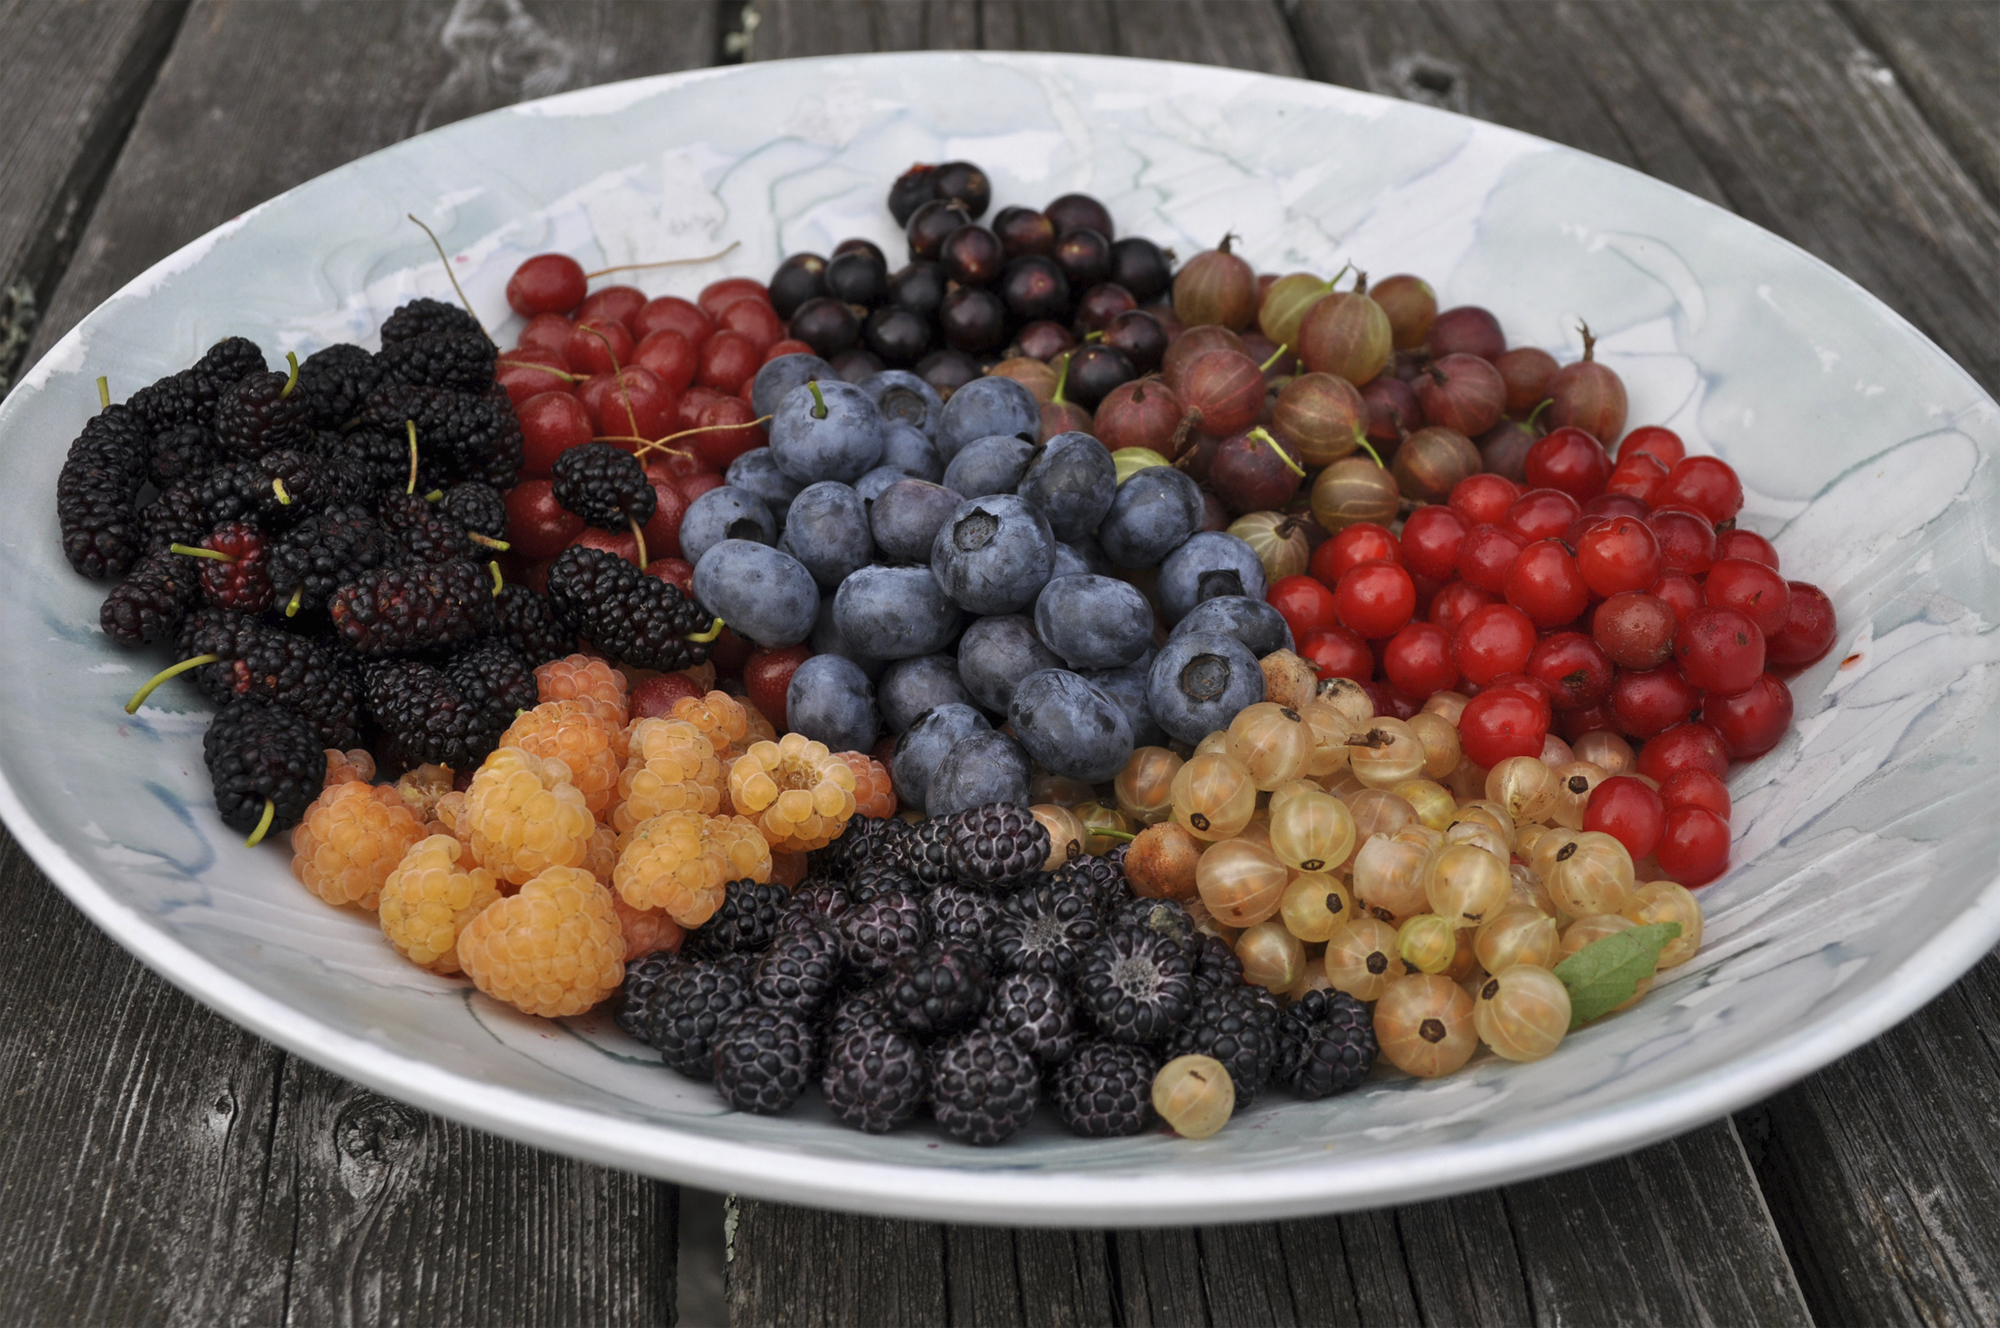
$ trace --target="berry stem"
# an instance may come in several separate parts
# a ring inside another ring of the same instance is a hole
[[[614,266],[586,273],[586,281],[614,273],[668,266],[693,265],[717,261],[740,247],[741,241],[737,239],[716,253],[702,256]]]
[[[1532,429],[1542,412],[1553,405],[1553,397],[1546,397],[1536,405],[1527,417],[1523,426]]]
[[[715,617],[712,621],[710,628],[702,633],[689,635],[684,639],[696,643],[706,643],[715,641],[726,624],[721,617]]]
[[[267,797],[262,815],[256,827],[245,842],[246,847],[256,847],[265,837],[274,821],[275,811],[275,802]]]
[[[1107,838],[1130,842],[1136,839],[1136,834],[1106,827],[1087,829],[1087,837]]]
[[[814,400],[814,405],[810,412],[813,419],[827,419],[828,413],[823,396],[816,380],[808,380],[807,386]]]
[[[430,227],[410,213],[406,213],[407,218],[422,229],[430,240],[462,305],[486,338],[492,344],[492,339],[469,302],[437,237]]]
[[[1368,287],[1368,274],[1364,271],[1357,270],[1356,281],[1352,291],[1357,294],[1366,294]]]
[[[432,503],[440,501],[444,495],[443,489],[435,489],[423,495],[427,503]]]
[[[647,548],[642,527],[635,517],[628,514],[628,523],[636,543],[637,565],[643,570],[648,563]]]
[[[1387,469],[1378,452],[1357,429],[1355,441],[1360,448],[1368,453],[1375,461],[1379,468]]]
[[[286,383],[278,395],[281,400],[288,398],[295,389],[299,379],[300,368],[298,358],[295,352],[287,351],[285,355],[289,368],[289,375]]]
[[[1269,358],[1259,366],[1261,372],[1267,372],[1289,351],[1289,343],[1281,343]]]
[[[203,654],[184,660],[153,676],[135,693],[125,707],[126,714],[134,714],[150,694],[159,686],[173,677],[197,667],[220,661],[222,657],[216,654]]]
[[[110,395],[108,389],[108,377],[101,376],[96,379],[96,383],[100,404],[100,409],[107,409],[110,404]]]
[[[1579,320],[1578,330],[1584,341],[1583,362],[1592,362],[1594,358],[1594,348],[1596,339],[1589,329],[1587,323]]]
[[[419,454],[416,430],[413,419],[406,421],[409,449],[409,476],[406,490],[406,494],[414,494],[416,490]]]
[[[1061,358],[1057,382],[1053,391],[1051,399],[1052,404],[1060,405],[1067,404],[1064,394],[1066,389],[1067,378],[1072,357],[1070,353],[1064,353]]]
[[[488,567],[493,581],[493,596],[497,598],[505,586],[498,560],[489,561]]]
[[[670,448],[664,445],[675,439],[708,432],[756,427],[769,423],[775,416],[768,414],[743,424],[723,424],[697,427],[676,432],[654,440],[649,440],[635,436],[597,436],[592,441],[617,442],[627,442],[639,444],[638,455],[642,457],[652,450],[662,450],[686,457],[693,455],[685,449]]]
[[[272,485],[273,492],[281,506],[291,506],[292,499],[281,478],[274,478]]]
[[[1287,454],[1275,438],[1265,427],[1259,426],[1250,431],[1248,436],[1251,440],[1263,443],[1269,447],[1294,474],[1303,477],[1307,472]]]
[[[233,563],[237,560],[234,556],[215,550],[175,543],[169,546],[170,551],[178,554]]]
[[[296,617],[302,603],[303,585],[296,588],[288,600],[284,611],[287,618]]]
[[[468,538],[476,544],[500,552],[510,551],[511,546],[507,541],[494,539],[477,532],[468,532]]]

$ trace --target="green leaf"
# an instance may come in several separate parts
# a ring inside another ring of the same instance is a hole
[[[1617,932],[1585,945],[1552,969],[1569,991],[1572,1013],[1571,1030],[1608,1012],[1632,998],[1641,982],[1655,974],[1659,955],[1667,943],[1681,935],[1681,925],[1675,921],[1640,926]]]

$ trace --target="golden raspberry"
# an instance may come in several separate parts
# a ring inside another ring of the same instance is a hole
[[[849,751],[838,754],[854,774],[856,809],[859,814],[879,819],[894,816],[899,805],[888,770],[882,763],[863,753]]]
[[[720,691],[711,691],[701,698],[684,697],[674,704],[671,713],[673,719],[690,723],[704,734],[718,756],[741,745],[747,730],[747,716],[743,706],[734,698]]]
[[[856,811],[855,772],[838,756],[831,753],[823,743],[808,740],[801,734],[790,733],[777,742],[756,742],[731,767],[728,786],[732,804],[740,815],[752,817],[774,850],[800,852],[821,848],[840,834]]]
[[[623,978],[624,939],[610,893],[580,867],[550,867],[526,882],[518,894],[492,904],[471,920],[458,935],[458,955],[464,971],[482,992],[530,1014],[559,1018],[587,1011],[620,986]]]
[[[738,744],[742,747],[746,747],[757,741],[776,741],[779,736],[772,722],[747,698],[737,698],[745,711],[747,724],[745,737]]]
[[[307,888],[327,902],[337,905],[356,904],[367,909],[376,909],[383,883],[411,845],[423,838],[423,827],[393,788],[353,780],[324,789],[292,832],[292,872]]]
[[[328,762],[323,787],[352,782],[372,783],[376,772],[376,766],[372,755],[364,749],[356,749],[345,752],[327,747],[324,753]]]
[[[543,703],[516,717],[499,741],[501,746],[519,748],[546,760],[555,759],[566,765],[594,818],[606,815],[616,792],[624,756],[617,749],[625,744],[623,726],[614,728],[592,713],[592,706],[574,701]]]
[[[523,884],[550,867],[581,867],[595,823],[581,793],[570,780],[569,769],[560,760],[545,760],[518,748],[500,747],[487,757],[467,793],[461,825],[470,829],[468,843],[479,862],[504,880]]]
[[[448,767],[432,764],[423,764],[403,774],[396,782],[395,788],[419,820],[427,821],[434,818],[434,809],[439,799],[455,789],[455,774]]]
[[[612,900],[624,940],[624,959],[628,962],[659,951],[678,952],[684,939],[685,932],[664,909],[635,909],[613,891]]]
[[[618,833],[610,826],[599,823],[587,844],[585,860],[582,865],[602,884],[608,888],[612,886],[614,872],[619,854]]]
[[[739,817],[708,817],[692,811],[670,812],[642,823],[626,838],[613,878],[619,895],[631,906],[641,909],[663,908],[683,927],[697,927],[707,920],[722,903],[727,881],[747,878],[762,882],[769,881],[772,868],[769,846],[753,824]]]
[[[540,702],[582,700],[595,703],[602,717],[622,727],[629,717],[625,678],[604,660],[581,654],[576,654],[538,666],[535,671]]]
[[[441,975],[460,972],[457,940],[463,928],[481,911],[502,898],[494,875],[476,864],[457,839],[437,834],[417,842],[408,850],[382,887],[378,915],[386,937],[402,953],[418,965]]]
[[[635,721],[628,730],[629,752],[626,765],[619,778],[617,797],[609,821],[621,835],[628,834],[643,822],[668,812],[685,811],[713,814],[722,805],[723,774],[710,743],[694,725],[678,720],[651,718]]]

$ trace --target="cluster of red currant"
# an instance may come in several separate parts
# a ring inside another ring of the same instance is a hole
[[[1407,718],[1440,692],[1467,698],[1457,723],[1467,758],[1486,768],[1514,756],[1539,756],[1551,732],[1571,741],[1600,730],[1642,740],[1634,777],[1609,779],[1593,793],[1586,825],[1618,836],[1636,860],[1653,853],[1673,879],[1694,886],[1715,878],[1727,864],[1729,798],[1721,781],[1730,761],[1754,758],[1775,747],[1793,718],[1793,701],[1782,675],[1819,660],[1835,640],[1833,606],[1817,586],[1784,579],[1771,542],[1734,524],[1744,493],[1734,469],[1716,457],[1690,456],[1672,430],[1645,426],[1626,435],[1615,463],[1594,437],[1568,426],[1537,438],[1525,456],[1525,486],[1491,472],[1459,480],[1444,503],[1415,507],[1398,536],[1379,523],[1350,524],[1313,552],[1308,573],[1278,579],[1268,594],[1321,674],[1365,682],[1382,713]]]

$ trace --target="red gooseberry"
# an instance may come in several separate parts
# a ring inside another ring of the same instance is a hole
[[[1653,512],[1649,520],[1660,545],[1663,563],[1668,570],[1698,575],[1705,573],[1714,560],[1715,534],[1710,520],[1700,514],[1682,508],[1663,508]]]
[[[1644,452],[1621,457],[1613,469],[1606,485],[1606,492],[1630,496],[1650,506],[1655,500],[1669,472],[1667,467],[1649,452]]]
[[[1281,578],[1269,586],[1266,598],[1285,620],[1296,642],[1311,632],[1330,629],[1339,625],[1334,593],[1313,576],[1295,575]]]
[[[1382,672],[1394,687],[1414,697],[1425,698],[1438,691],[1452,688],[1458,682],[1459,672],[1453,655],[1451,634],[1433,623],[1413,622],[1406,625],[1389,640],[1382,650]]]
[[[650,301],[630,320],[635,337],[644,338],[658,331],[670,329],[680,332],[697,349],[716,331],[716,323],[696,305],[680,297],[662,296]]]
[[[671,328],[664,328],[645,336],[632,350],[632,363],[653,373],[676,394],[684,393],[697,377],[699,358],[695,346],[683,333]]]
[[[629,286],[613,285],[591,293],[577,308],[575,318],[579,321],[608,320],[625,324],[629,330],[632,319],[647,302],[647,298],[641,291]]]
[[[1546,488],[1528,490],[1509,507],[1501,523],[1525,542],[1561,537],[1582,513],[1577,500],[1560,491]]]
[[[1662,781],[1659,793],[1669,813],[1679,806],[1698,806],[1703,807],[1726,819],[1731,812],[1731,800],[1726,784],[1717,776],[1705,770],[1695,769],[1681,769]]]
[[[567,362],[580,374],[609,374],[618,367],[629,363],[634,341],[631,333],[621,321],[598,319],[578,322],[572,332],[564,352]]]
[[[1584,813],[1584,829],[1611,835],[1622,843],[1635,861],[1655,851],[1664,829],[1667,813],[1661,796],[1639,779],[1628,776],[1615,776],[1602,781],[1592,791]]]
[[[675,704],[684,697],[698,698],[703,694],[700,685],[684,673],[667,673],[648,677],[635,684],[628,695],[628,708],[632,719],[670,717]]]
[[[1592,616],[1592,637],[1611,661],[1623,669],[1645,670],[1659,666],[1670,657],[1678,620],[1672,607],[1664,600],[1651,594],[1639,592],[1621,592],[1610,597],[1597,607]]]
[[[1669,811],[1655,854],[1661,868],[1672,879],[1690,888],[1705,885],[1720,876],[1727,867],[1729,852],[1729,826],[1725,819],[1705,807],[1684,805]]]
[[[1475,686],[1485,686],[1504,675],[1524,671],[1536,642],[1535,626],[1527,614],[1513,604],[1495,603],[1476,608],[1466,615],[1452,634],[1452,652],[1459,674]]]
[[[1380,559],[1356,564],[1341,575],[1334,591],[1337,612],[1342,624],[1369,640],[1390,637],[1409,622],[1415,610],[1416,591],[1409,573],[1397,563]]]
[[[1686,720],[1700,704],[1700,693],[1671,664],[1650,670],[1620,670],[1612,680],[1610,703],[1622,732],[1640,738],[1648,738]]]
[[[1829,598],[1818,587],[1804,581],[1791,581],[1788,617],[1784,626],[1767,638],[1766,659],[1768,666],[1790,669],[1804,668],[1824,657],[1833,645],[1837,630],[1833,606]]]
[[[1464,757],[1488,769],[1512,756],[1539,756],[1546,741],[1550,712],[1514,688],[1493,688],[1469,699],[1458,724]]]
[[[1309,570],[1329,588],[1333,587],[1349,569],[1364,562],[1375,561],[1402,562],[1401,550],[1396,537],[1385,527],[1373,522],[1359,522],[1344,528],[1315,549]]]
[[[1321,679],[1343,677],[1364,682],[1373,676],[1375,660],[1365,641],[1348,629],[1337,627],[1332,629],[1311,632],[1297,640],[1298,653],[1314,666]]]
[[[785,336],[785,324],[764,300],[746,299],[732,302],[721,310],[717,316],[718,329],[737,333],[747,338],[757,350],[761,365],[764,353]]]
[[[680,529],[689,501],[675,484],[662,479],[652,479],[651,484],[656,496],[655,514],[642,528],[650,559],[679,558],[682,552],[679,540]]]
[[[1715,729],[1703,722],[1689,721],[1674,726],[1648,739],[1639,753],[1637,767],[1639,773],[1661,782],[1683,769],[1702,769],[1720,778],[1726,773],[1730,756],[1722,738]]]
[[[1438,505],[1426,505],[1418,508],[1407,518],[1399,543],[1403,562],[1414,573],[1442,582],[1453,577],[1458,549],[1469,527],[1468,523],[1454,508]],[[1328,541],[1320,547],[1325,548],[1333,542]]]
[[[1482,606],[1499,602],[1496,596],[1463,580],[1453,580],[1441,587],[1432,599],[1427,614],[1428,620],[1450,632],[1454,632],[1470,613]]]
[[[1585,734],[1596,732],[1617,733],[1619,726],[1616,717],[1607,702],[1581,709],[1557,712],[1561,734],[1567,741],[1574,743]]]
[[[1545,629],[1561,626],[1575,620],[1589,603],[1589,591],[1575,559],[1559,540],[1545,539],[1528,545],[1519,554],[1506,579],[1504,590],[1507,601],[1524,611],[1537,627]]]
[[[720,329],[700,346],[697,381],[725,395],[734,395],[754,376],[762,361],[761,355],[753,342],[741,333]]]
[[[1576,543],[1578,568],[1591,592],[1607,598],[1619,593],[1645,590],[1657,580],[1663,566],[1658,542],[1650,528],[1641,521],[1626,516],[1606,518],[1583,534]]]
[[[506,352],[497,358],[495,368],[495,381],[507,392],[510,402],[517,410],[527,400],[536,395],[548,392],[569,393],[573,376],[569,374],[560,356],[550,352],[531,349]]]
[[[744,689],[749,698],[781,734],[788,730],[786,699],[792,675],[811,653],[806,646],[756,649],[745,662],[743,673]]]
[[[507,538],[513,553],[529,560],[552,558],[570,545],[585,528],[583,521],[555,502],[551,481],[530,478],[519,483],[507,493],[505,503],[508,515]]]
[[[1676,571],[1667,571],[1648,589],[1648,593],[1669,605],[1678,624],[1684,622],[1690,614],[1704,604],[1701,586],[1688,574]]]
[[[717,471],[726,471],[729,465],[743,454],[766,444],[766,434],[763,426],[753,423],[756,417],[753,408],[739,398],[723,397],[703,408],[697,427],[701,430],[682,441],[691,444],[702,459]]]
[[[530,398],[516,407],[523,443],[523,475],[532,478],[545,478],[550,475],[556,457],[569,448],[591,441],[595,431],[586,408],[576,396],[567,391],[548,391]]]
[[[1717,533],[1715,555],[1716,560],[1738,558],[1760,563],[1774,570],[1779,570],[1779,555],[1770,541],[1752,531],[1738,527]]]
[[[719,319],[721,312],[732,303],[744,299],[754,299],[769,304],[769,292],[762,283],[750,278],[735,277],[720,279],[703,288],[697,297],[696,305],[712,319]]]
[[[1637,455],[1649,455],[1660,463],[1664,469],[1670,469],[1685,457],[1685,445],[1676,433],[1664,427],[1648,425],[1637,428],[1626,435],[1619,446],[1618,457],[1621,462]]]
[[[539,350],[565,358],[569,338],[574,328],[573,321],[560,313],[540,313],[529,319],[517,338],[517,348]],[[563,363],[567,368],[567,359],[563,358]]]
[[[1752,620],[1766,636],[1782,628],[1789,620],[1790,587],[1775,570],[1761,563],[1744,559],[1718,558],[1703,581],[1704,602],[1709,605],[1736,609]]]
[[[1524,463],[1527,482],[1532,487],[1558,489],[1581,503],[1603,491],[1611,471],[1611,463],[1600,441],[1579,428],[1567,426],[1552,430],[1530,446]]]
[[[1527,541],[1511,531],[1497,525],[1478,525],[1469,530],[1460,545],[1455,564],[1459,576],[1472,585],[1497,595],[1504,590],[1508,572]]]
[[[1762,631],[1745,614],[1730,608],[1705,606],[1690,613],[1675,635],[1675,661],[1689,684],[1702,691],[1730,697],[1746,689],[1764,669],[1765,649]]]
[[[1794,712],[1794,703],[1788,685],[1767,671],[1761,674],[1743,691],[1731,696],[1704,698],[1702,711],[1705,722],[1713,727],[1732,759],[1749,760],[1762,755],[1776,746],[1790,727]]]
[[[1721,459],[1711,456],[1689,456],[1672,467],[1658,494],[1657,503],[1686,505],[1701,512],[1712,522],[1719,523],[1732,520],[1743,505],[1743,487],[1734,469]]]
[[[1547,687],[1553,707],[1563,711],[1594,707],[1608,698],[1614,672],[1612,662],[1592,637],[1578,632],[1556,632],[1536,642],[1525,665],[1525,672]]]
[[[1503,521],[1509,508],[1521,495],[1520,487],[1502,476],[1490,473],[1480,473],[1465,478],[1453,487],[1448,500],[1450,509],[1462,517],[1466,525],[1497,524]]]

